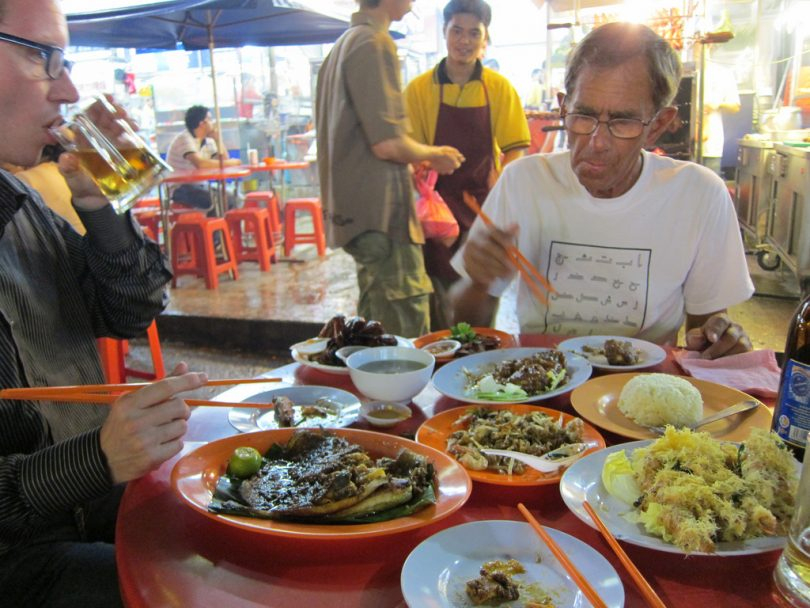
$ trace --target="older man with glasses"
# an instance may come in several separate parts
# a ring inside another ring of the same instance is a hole
[[[725,309],[749,298],[753,292],[733,206],[723,181],[704,167],[651,154],[644,150],[662,134],[678,111],[671,106],[681,75],[680,59],[668,43],[645,26],[614,22],[595,29],[584,38],[569,58],[565,82],[566,94],[558,94],[569,151],[520,158],[508,166],[485,202],[484,210],[499,228],[490,229],[477,219],[464,248],[453,258],[453,265],[463,277],[451,289],[455,320],[486,326],[492,322],[499,299],[516,275],[508,250],[514,243],[554,286],[547,303],[539,302],[523,281],[517,289],[518,318],[522,332],[567,335],[619,335],[636,337],[662,344],[673,344],[685,321],[687,348],[699,351],[708,359],[751,350],[750,340],[741,327],[729,319]]]
[[[176,394],[202,385],[206,375],[191,373],[180,363],[174,376],[118,399],[112,406],[0,400],[0,604],[4,606],[99,607],[121,606],[113,542],[116,515],[123,484],[154,469],[181,449],[190,409]],[[104,382],[95,342],[98,336],[131,337],[143,331],[166,304],[165,285],[171,276],[156,243],[146,240],[129,214],[118,216],[72,154],[63,154],[58,162],[72,192],[72,202],[88,232],[82,237],[62,218],[50,211],[37,193],[5,171],[0,170],[0,388],[90,384]],[[58,0],[0,0],[0,162],[24,166],[35,166],[44,146],[56,143],[49,129],[63,122],[59,107],[79,100],[63,50],[67,45],[67,27]],[[103,130],[121,130],[115,119],[127,117],[120,108],[111,116],[96,106],[88,110]]]

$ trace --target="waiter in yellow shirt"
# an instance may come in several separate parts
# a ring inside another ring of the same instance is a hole
[[[404,91],[406,109],[413,138],[424,144],[453,146],[463,154],[467,161],[452,174],[440,176],[436,188],[451,209],[459,223],[461,235],[453,246],[448,247],[435,240],[429,239],[424,248],[425,265],[435,288],[431,305],[431,326],[434,330],[448,328],[449,310],[445,296],[447,288],[459,278],[448,262],[470,228],[476,215],[463,203],[462,192],[469,192],[482,204],[503,165],[522,156],[530,143],[529,129],[519,96],[507,79],[496,71],[483,67],[480,59],[487,44],[491,12],[490,6],[482,0],[451,0],[443,10],[447,55],[437,66],[413,79]]]

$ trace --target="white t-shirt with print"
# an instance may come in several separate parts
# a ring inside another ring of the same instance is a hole
[[[192,170],[196,168],[194,164],[185,155],[195,152],[203,159],[210,159],[215,157],[217,153],[217,149],[216,144],[213,139],[205,138],[201,141],[195,137],[185,128],[182,132],[177,134],[170,144],[167,154],[167,162],[174,170]]]
[[[498,226],[519,225],[518,247],[531,263],[549,278],[557,293],[550,295],[548,305],[540,304],[521,280],[518,291],[517,310],[521,332],[566,335],[630,335],[657,343],[674,342],[687,313],[699,315],[717,311],[746,300],[753,294],[734,208],[722,180],[704,167],[643,152],[643,170],[635,185],[624,195],[610,199],[593,198],[578,181],[570,166],[569,151],[546,155],[528,155],[509,164],[486,200],[483,208]],[[489,290],[493,296],[501,296],[509,284],[500,281]],[[454,268],[463,273],[462,251],[453,258]],[[486,229],[477,219],[471,231]]]

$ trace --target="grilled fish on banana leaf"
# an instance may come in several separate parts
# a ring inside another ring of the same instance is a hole
[[[208,510],[216,513],[315,523],[369,523],[388,520],[410,514],[435,503],[433,467],[425,457],[405,449],[395,459],[384,457],[374,460],[359,446],[327,431],[303,430],[294,433],[285,445],[273,444],[264,456],[261,469],[253,476],[243,480],[224,475],[219,480]]]

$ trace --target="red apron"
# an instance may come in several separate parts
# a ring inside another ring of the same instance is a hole
[[[482,205],[490,189],[490,176],[493,171],[493,145],[489,101],[486,88],[483,82],[486,105],[481,107],[455,107],[443,103],[443,85],[440,85],[440,101],[435,136],[433,144],[454,146],[465,156],[465,162],[452,174],[439,176],[436,189],[448,205],[459,223],[460,237],[450,248],[433,239],[428,239],[424,247],[425,264],[429,275],[452,281],[459,277],[449,263],[452,256],[460,246],[475,217],[474,213],[463,201],[462,192],[471,193]]]

